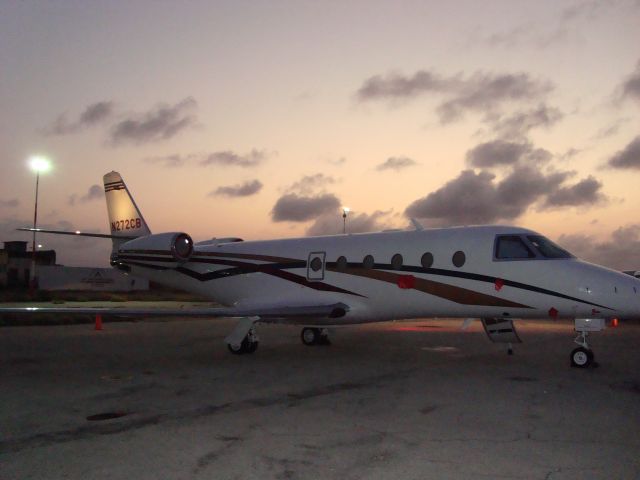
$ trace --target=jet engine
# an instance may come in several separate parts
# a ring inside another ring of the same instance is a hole
[[[126,242],[121,245],[118,250],[118,254],[125,255],[147,255],[152,254],[156,255],[171,254],[175,261],[180,262],[187,262],[193,253],[193,242],[191,238],[188,234],[180,232],[168,232],[166,233],[152,234],[134,239]]]

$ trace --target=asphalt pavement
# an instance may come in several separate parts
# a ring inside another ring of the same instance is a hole
[[[515,355],[507,356],[505,346],[489,343],[479,323],[460,331],[461,321],[429,320],[376,324],[336,329],[330,346],[305,347],[299,340],[299,327],[268,325],[259,326],[260,345],[255,355],[231,355],[222,340],[235,325],[231,319],[105,323],[101,332],[88,325],[0,327],[0,479],[464,479],[640,479],[640,325],[625,324],[590,337],[598,366],[587,369],[570,368],[569,359],[574,334],[570,323],[526,321],[517,324],[524,343],[515,346]]]

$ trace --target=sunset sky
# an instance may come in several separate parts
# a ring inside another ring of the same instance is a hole
[[[615,268],[640,269],[640,1],[343,1],[339,2],[181,1],[1,1],[0,5],[0,240],[31,239],[14,228],[32,223],[35,179],[27,164],[31,154],[46,155],[54,169],[40,179],[39,227],[109,232],[101,176],[112,169],[121,173],[153,231],[186,231],[196,240],[237,235],[247,240],[342,232],[341,205],[351,207],[347,228],[352,232],[407,227],[412,216],[427,226],[495,223],[520,225],[544,233],[580,256]],[[57,250],[59,264],[107,266],[110,241],[40,236],[39,243]]]

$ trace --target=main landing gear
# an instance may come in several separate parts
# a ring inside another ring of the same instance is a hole
[[[249,332],[242,340],[239,344],[237,343],[228,343],[227,345],[230,352],[240,355],[240,354],[253,353],[258,349],[259,340],[254,328],[252,327]]]
[[[573,341],[580,346],[572,351],[570,356],[571,366],[579,368],[586,368],[592,365],[595,365],[594,358],[594,354],[587,342],[587,339],[589,332],[600,331],[605,328],[605,319],[575,319],[575,329],[578,335]]]
[[[259,319],[256,317],[248,317],[240,319],[232,333],[225,338],[229,351],[234,354],[239,354],[254,353],[258,347],[259,339],[256,332],[254,324]]]
[[[321,345],[330,345],[330,341],[328,335],[328,330],[325,328],[318,328],[304,327],[301,332],[301,339],[304,344],[308,346]]]
[[[231,353],[235,353],[237,355],[242,355],[246,353],[251,353],[255,352],[258,348],[258,334],[257,336],[253,327],[250,332],[242,340],[241,344],[228,343],[227,347]]]

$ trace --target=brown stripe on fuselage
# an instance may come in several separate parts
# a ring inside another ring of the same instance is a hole
[[[504,299],[467,289],[417,277],[415,277],[415,282],[413,289],[455,302],[460,304],[469,305],[496,306],[516,308],[531,308],[531,307]],[[401,275],[394,273],[380,270],[351,267],[341,270],[336,267],[327,267],[327,270],[339,273],[349,274],[373,279],[390,283],[397,284]]]
[[[347,290],[341,288],[333,285],[318,281],[309,281],[304,277],[282,270],[274,270],[270,271],[265,271],[264,273],[284,279],[312,289],[323,291],[341,293],[367,298],[366,296]]]
[[[194,257],[203,256],[222,257],[261,261],[281,263],[289,263],[305,261],[305,260],[296,259],[285,257],[252,254],[236,253],[208,252],[198,251],[196,250],[193,254]]]

